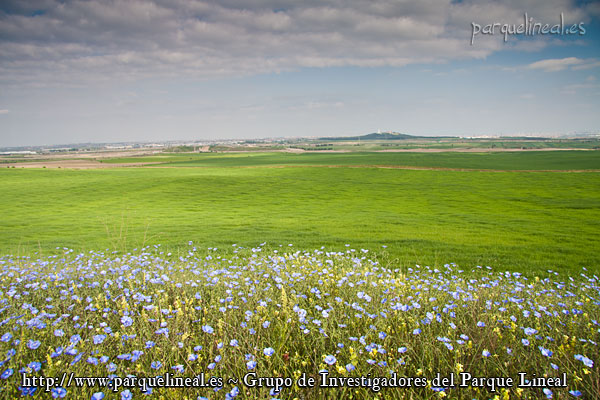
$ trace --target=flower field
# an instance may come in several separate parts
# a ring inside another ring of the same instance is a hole
[[[91,251],[80,255],[65,248],[63,254],[41,258],[5,256],[0,258],[0,398],[139,399],[264,398],[306,399],[335,398],[395,398],[424,399],[595,398],[600,392],[599,355],[600,279],[582,268],[580,276],[569,277],[550,271],[539,277],[481,267],[463,269],[453,264],[438,269],[422,266],[405,267],[364,249],[296,251],[292,245],[269,249],[265,247],[198,250],[191,242],[184,255],[165,254],[157,244],[125,254]]]

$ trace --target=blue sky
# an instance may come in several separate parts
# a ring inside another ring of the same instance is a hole
[[[417,135],[550,135],[600,131],[600,3],[559,0],[529,1],[364,1],[356,0],[290,1],[251,0],[195,1],[170,0],[158,1],[35,1],[4,1],[0,7],[0,146],[42,145],[67,143],[354,135],[387,130]],[[556,25],[563,13],[567,26],[583,23],[585,35],[562,35],[510,36],[505,43],[501,34],[476,36],[471,46],[472,24],[522,24],[525,13],[541,24]]]

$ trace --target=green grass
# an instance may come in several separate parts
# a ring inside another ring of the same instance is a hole
[[[408,166],[434,168],[481,169],[490,170],[571,170],[600,169],[600,151],[550,151],[548,152],[532,152],[524,154],[520,152],[472,153],[385,153],[363,152],[341,153],[307,153],[303,154],[281,153],[230,153],[166,154],[155,156],[107,159],[102,162],[111,163],[140,162],[158,162],[171,166],[202,167],[235,167],[258,166],[320,166],[324,165],[345,166],[366,166],[371,165],[394,166]]]
[[[596,271],[600,262],[600,173],[456,171],[429,171],[371,168],[314,168],[309,165],[410,165],[453,168],[488,169],[598,169],[599,152],[546,152],[541,153],[443,154],[379,153],[325,154],[224,154],[168,155],[163,160],[171,162],[170,168],[134,168],[99,170],[0,169],[0,206],[2,210],[2,229],[0,233],[0,251],[7,253],[51,252],[57,246],[82,250],[110,248],[125,251],[148,244],[161,243],[172,251],[192,240],[200,246],[230,248],[233,243],[252,246],[265,241],[273,245],[293,243],[296,248],[341,248],[346,243],[355,248],[385,249],[403,265],[441,265],[452,262],[468,268],[478,265],[536,273],[547,269],[572,270],[584,266]],[[288,164],[297,168],[258,168]],[[180,168],[176,166],[201,166],[205,168]],[[233,168],[237,166],[251,166],[256,168]]]

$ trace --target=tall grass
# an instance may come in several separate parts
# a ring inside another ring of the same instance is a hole
[[[193,377],[202,374],[221,378],[212,388],[152,388],[150,398],[176,399],[217,398],[360,398],[466,399],[509,398],[594,398],[600,391],[598,356],[600,289],[597,276],[583,270],[580,276],[570,277],[550,271],[536,277],[479,267],[464,271],[456,266],[403,268],[364,249],[345,248],[340,252],[300,251],[290,247],[240,249],[237,245],[231,253],[213,248],[199,252],[192,244],[179,258],[154,245],[129,254],[94,252],[79,254],[64,248],[64,254],[45,258],[3,256],[0,260],[2,319],[0,331],[1,376],[0,398],[15,398],[32,390],[21,387],[22,375],[57,377],[47,392],[39,387],[34,394],[39,398],[61,397],[89,399],[95,394],[97,398],[144,398],[137,378],[158,376]],[[322,388],[319,372],[327,370],[331,377],[378,378],[354,387]],[[534,377],[561,378],[566,373],[566,387],[519,387],[519,372],[532,381]],[[382,378],[419,378],[424,387],[378,388]],[[290,378],[291,385],[274,392],[272,380],[262,381],[264,387],[255,387],[252,380],[242,380],[248,372],[260,377]],[[75,377],[110,377],[113,387],[77,387]],[[455,376],[455,387],[433,381],[436,376]],[[513,378],[514,384],[499,388],[490,378]],[[465,387],[458,387],[461,372],[486,381],[468,380]],[[296,382],[301,377],[316,379],[313,387],[299,387]]]

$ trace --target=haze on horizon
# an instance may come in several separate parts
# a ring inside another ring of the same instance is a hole
[[[398,1],[333,0],[297,2],[289,0],[209,1],[92,0],[88,1],[35,0],[26,2],[15,0],[0,3],[0,147],[93,142],[116,142],[359,135],[379,130],[426,136],[535,135],[559,135],[600,130],[600,3],[592,1],[549,0],[545,1],[452,1],[448,0]],[[563,14],[565,27],[582,23],[585,34],[520,36],[478,35],[471,46],[472,24],[523,24],[525,14],[542,24],[557,25]]]

